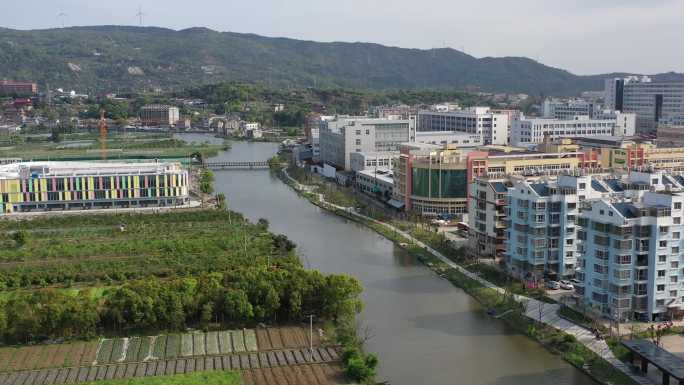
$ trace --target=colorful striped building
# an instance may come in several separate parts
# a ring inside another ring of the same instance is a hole
[[[185,205],[189,200],[188,191],[189,183],[187,170],[183,169],[179,163],[109,163],[84,162],[26,162],[0,165],[0,214],[24,211],[35,211],[101,208],[111,208]]]

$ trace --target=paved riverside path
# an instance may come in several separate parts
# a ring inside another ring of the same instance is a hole
[[[541,322],[574,336],[582,344],[619,370],[631,377],[637,383],[643,385],[656,385],[651,379],[634,373],[626,364],[616,358],[604,340],[597,340],[591,331],[558,316],[560,306],[556,304],[548,304],[526,296],[514,295],[515,300],[525,305],[525,314],[529,318],[539,321],[539,308],[542,308]],[[328,206],[344,211],[353,216],[385,226],[426,250],[446,264],[479,283],[502,294],[506,291],[499,287],[450,260],[446,256],[405,232],[387,223],[379,221],[356,212],[353,208],[336,205],[325,201],[322,194],[317,194],[320,202]],[[313,192],[313,186],[303,185],[291,177],[283,170],[286,177],[295,184],[295,189],[308,192]]]
[[[0,385],[39,385],[70,384],[103,380],[161,376],[216,370],[231,371],[243,371],[253,369],[296,366],[336,362],[340,361],[340,353],[338,349],[333,347],[319,347],[313,349],[313,354],[307,349],[287,349],[224,355],[193,357],[152,361],[63,368],[18,371],[6,373],[0,373]]]

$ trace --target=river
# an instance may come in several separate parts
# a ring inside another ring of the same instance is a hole
[[[367,344],[367,350],[378,353],[380,359],[379,380],[388,380],[393,385],[419,385],[424,384],[447,385],[585,385],[596,384],[590,378],[526,337],[510,329],[503,321],[492,319],[476,301],[462,291],[436,275],[400,248],[367,228],[329,213],[311,204],[267,171],[216,171],[216,190],[225,194],[230,208],[244,214],[252,220],[267,218],[273,232],[284,234],[296,243],[305,265],[328,273],[348,273],[363,282],[365,308],[360,318],[364,329],[368,328],[372,337]],[[276,152],[277,144],[234,142],[230,151],[221,153],[215,159],[240,161],[265,160]],[[183,138],[190,141],[218,140],[209,136],[186,134]]]

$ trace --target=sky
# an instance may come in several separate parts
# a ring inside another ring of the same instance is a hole
[[[112,1],[90,0],[33,0],[28,7],[25,1],[0,0],[0,26],[17,29],[40,29],[76,25],[139,25],[138,8],[143,12],[143,24],[178,29],[199,26],[221,31],[228,31],[320,41],[370,42],[399,47],[423,49],[449,47],[464,51],[476,57],[526,56],[552,66],[565,69],[577,74],[595,74],[613,72],[625,72],[649,74],[672,71],[684,72],[684,0],[396,0],[120,0]]]

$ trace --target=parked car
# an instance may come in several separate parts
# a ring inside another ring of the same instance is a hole
[[[553,290],[557,290],[561,288],[561,286],[559,282],[555,281],[547,281],[546,283],[546,287],[549,289]]]
[[[570,281],[569,281],[564,280],[560,281],[560,288],[564,290],[574,290],[574,286],[573,285]]]
[[[571,279],[570,281],[573,285],[577,284],[581,284],[581,281],[575,278]]]

